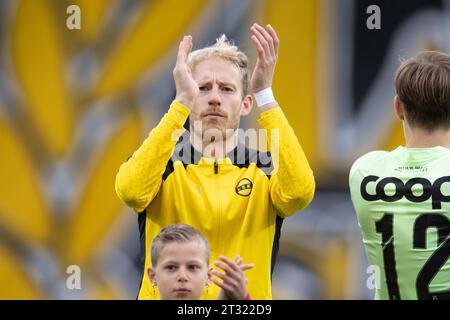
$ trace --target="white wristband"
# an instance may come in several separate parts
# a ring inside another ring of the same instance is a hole
[[[269,103],[274,102],[275,102],[275,99],[271,88],[269,87],[258,92],[254,93],[255,100],[258,107],[260,107]]]

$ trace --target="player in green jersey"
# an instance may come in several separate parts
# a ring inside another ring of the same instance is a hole
[[[406,146],[401,146],[391,152],[383,151],[370,152],[357,160],[351,168],[349,179],[352,201],[357,214],[369,263],[377,273],[379,280],[375,295],[375,299],[450,299],[450,56],[444,53],[427,51],[403,62],[397,71],[395,78],[396,95],[394,100],[395,114],[403,124]]]

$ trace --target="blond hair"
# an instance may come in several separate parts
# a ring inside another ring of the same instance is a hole
[[[404,61],[398,69],[395,78],[395,88],[398,96],[405,108],[406,112],[406,118],[411,125],[416,125],[429,131],[435,130],[437,128],[442,128],[446,129],[450,128],[450,55],[436,51],[424,51],[413,57]]]
[[[159,258],[159,256],[162,250],[167,244],[175,242],[179,243],[183,243],[193,241],[198,241],[204,244],[206,261],[206,264],[209,265],[210,255],[210,250],[208,242],[204,236],[194,228],[192,226],[185,224],[174,224],[162,229],[154,239],[153,239],[151,247],[151,256],[152,266],[156,268]]]
[[[228,40],[225,34],[222,34],[212,46],[205,47],[194,51],[189,54],[187,63],[191,70],[194,68],[197,63],[209,59],[218,57],[230,62],[237,67],[241,75],[242,81],[242,96],[245,97],[248,93],[250,72],[248,68],[248,59],[245,53],[239,50],[237,46],[235,46],[233,42]]]

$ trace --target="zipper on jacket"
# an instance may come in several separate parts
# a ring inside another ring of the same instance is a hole
[[[215,159],[214,164],[214,173],[217,174],[218,174],[218,164],[217,159]]]

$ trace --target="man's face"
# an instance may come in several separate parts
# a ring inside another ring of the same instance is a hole
[[[206,260],[206,249],[204,243],[195,240],[191,241],[178,243],[168,243],[161,251],[158,259],[158,263],[154,272],[154,280],[158,287],[160,298],[164,300],[198,300],[201,296],[208,279],[208,266]],[[152,276],[150,270],[150,278]]]
[[[193,78],[197,83],[199,87],[199,95],[195,101],[190,115],[191,129],[194,128],[196,134],[204,136],[207,129],[215,129],[220,131],[223,138],[227,129],[232,129],[234,130],[238,128],[241,114],[241,108],[243,104],[242,91],[242,77],[237,67],[230,62],[223,59],[215,57],[210,59],[204,60],[196,64],[192,71]],[[195,125],[195,121],[201,121],[202,125],[202,133]]]

